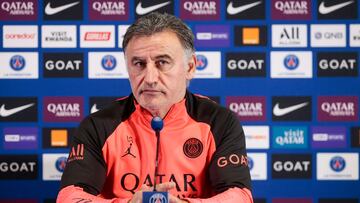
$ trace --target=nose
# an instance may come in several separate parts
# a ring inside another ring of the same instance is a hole
[[[149,85],[153,85],[157,83],[159,75],[159,71],[156,67],[155,64],[151,63],[148,63],[146,69],[145,75],[144,77],[144,81]]]

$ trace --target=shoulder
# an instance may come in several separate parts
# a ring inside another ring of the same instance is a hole
[[[189,93],[187,93],[187,109],[189,116],[197,122],[205,123],[208,125],[217,145],[221,144],[222,140],[231,138],[232,137],[236,137],[236,139],[241,138],[243,134],[243,131],[239,121],[233,112],[226,108],[225,108],[211,100],[207,98]]]
[[[188,91],[186,97],[187,101],[186,104],[188,113],[190,117],[191,117],[196,121],[200,122],[204,122],[212,126],[215,125],[223,125],[230,120],[237,120],[233,113],[231,111],[224,107],[213,101],[207,97],[201,95],[193,94],[189,92]]]
[[[89,115],[84,119],[82,121],[79,126],[77,135],[83,137],[88,137],[99,138],[103,143],[107,138],[116,128],[119,125],[124,121],[128,119],[135,110],[134,102],[132,94],[130,96],[116,100],[103,109]]]
[[[88,118],[89,119],[96,121],[106,121],[121,122],[127,119],[133,113],[135,109],[133,97],[131,94],[130,96],[124,97],[116,100],[112,102],[107,106],[105,108],[98,111],[89,115]]]

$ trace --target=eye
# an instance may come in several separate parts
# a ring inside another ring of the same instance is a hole
[[[156,63],[157,66],[159,67],[169,64],[169,62],[165,60],[158,60]]]
[[[147,64],[143,61],[134,61],[133,64],[135,67],[140,68],[144,68],[146,65]]]
[[[171,61],[166,59],[160,59],[156,61],[155,64],[158,69],[163,72],[165,72],[171,69],[172,65]]]

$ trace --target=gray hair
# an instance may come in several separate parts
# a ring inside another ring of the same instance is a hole
[[[162,14],[157,12],[153,12],[149,14],[140,18],[133,24],[128,28],[124,36],[123,44],[124,53],[130,40],[135,36],[150,36],[157,33],[167,30],[173,31],[179,39],[184,49],[185,53],[188,57],[195,52],[194,43],[194,35],[191,29],[180,19],[172,15],[166,13]]]

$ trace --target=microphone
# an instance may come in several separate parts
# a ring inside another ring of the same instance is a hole
[[[163,122],[162,118],[161,118],[157,116],[155,118],[154,116],[151,122],[151,126],[153,130],[157,133],[161,131],[163,127]]]
[[[155,133],[157,139],[156,148],[156,157],[155,164],[154,183],[154,188],[152,192],[148,192],[144,191],[143,194],[142,202],[146,203],[151,202],[157,202],[168,203],[168,192],[158,192],[156,189],[156,181],[158,173],[158,165],[159,161],[158,158],[160,142],[160,132],[163,128],[164,124],[162,118],[161,118],[157,116],[151,120],[151,126]]]

